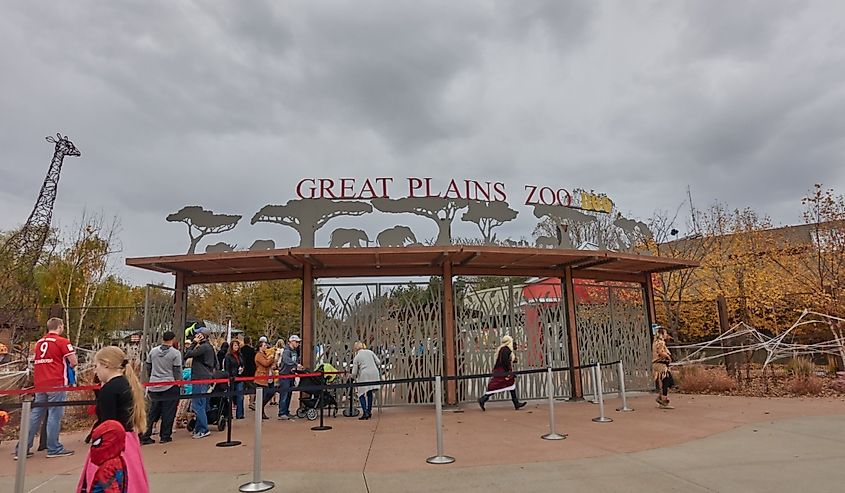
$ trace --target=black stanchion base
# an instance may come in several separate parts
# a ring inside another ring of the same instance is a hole
[[[319,426],[315,426],[310,428],[311,430],[316,431],[325,431],[330,430],[333,428],[331,426],[325,425],[321,425]]]
[[[230,447],[237,446],[241,445],[242,442],[238,441],[230,441],[232,440],[228,441],[219,442],[215,445],[218,447]]]
[[[344,409],[342,413],[344,417],[356,417],[360,415],[360,411],[357,409],[350,410],[346,409]]]

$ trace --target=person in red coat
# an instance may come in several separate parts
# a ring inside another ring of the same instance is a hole
[[[502,339],[497,354],[491,378],[488,384],[486,393],[478,399],[479,405],[484,412],[486,402],[489,400],[491,395],[502,392],[509,392],[515,409],[517,410],[525,406],[527,402],[520,402],[517,396],[515,378],[513,371],[513,365],[517,361],[513,348],[513,340],[511,336],[505,335]]]
[[[91,440],[90,463],[97,467],[90,485],[87,482],[87,478],[83,478],[83,482],[80,492],[85,493],[126,493],[128,485],[128,471],[123,455],[125,448],[126,431],[119,421],[108,420],[95,427],[91,434]]]

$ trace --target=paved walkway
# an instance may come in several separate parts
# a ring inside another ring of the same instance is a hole
[[[569,434],[568,440],[552,442],[539,439],[548,427],[548,413],[541,402],[533,402],[518,413],[504,403],[491,403],[484,414],[475,406],[444,414],[445,452],[457,459],[454,464],[437,466],[424,463],[435,450],[433,411],[427,407],[384,409],[378,417],[368,421],[340,417],[327,420],[335,428],[326,432],[311,432],[312,421],[265,422],[263,438],[264,477],[278,482],[274,492],[311,491],[378,492],[417,491],[515,491],[522,492],[571,490],[644,492],[667,491],[701,492],[710,491],[774,492],[785,491],[840,492],[845,481],[845,399],[764,399],[706,396],[675,396],[676,410],[658,410],[650,396],[631,398],[635,413],[609,413],[616,421],[605,424],[590,422],[599,409],[590,403],[557,403],[558,429]],[[243,447],[217,448],[214,443],[224,438],[221,433],[202,440],[190,440],[182,429],[172,444],[144,446],[145,462],[154,492],[204,493],[237,491],[237,486],[251,479],[252,449],[252,419],[236,422],[235,438],[244,441]],[[62,438],[65,445],[78,451],[75,457],[48,460],[40,453],[28,461],[27,492],[72,492],[83,458],[82,432]],[[0,492],[12,491],[15,464],[10,457],[13,443],[0,444]],[[618,403],[608,401],[608,410]]]

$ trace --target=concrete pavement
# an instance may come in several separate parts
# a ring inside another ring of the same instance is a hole
[[[558,403],[559,430],[570,434],[569,439],[552,443],[538,438],[547,431],[548,414],[539,401],[516,413],[505,404],[492,404],[485,413],[468,405],[464,413],[448,413],[444,416],[445,452],[456,457],[454,465],[432,466],[423,461],[435,452],[432,411],[426,408],[385,409],[378,418],[364,422],[349,418],[329,419],[333,431],[311,432],[312,422],[264,422],[264,477],[278,482],[274,491],[396,492],[401,491],[517,491],[521,493],[540,491],[715,491],[770,492],[804,490],[816,492],[841,491],[845,480],[845,402],[841,399],[761,399],[711,396],[677,396],[673,400],[678,409],[671,411],[658,410],[649,396],[632,399],[635,413],[612,413],[613,423],[602,424],[590,422],[598,407],[587,403]],[[153,491],[177,491],[181,493],[237,491],[237,486],[251,479],[251,419],[236,423],[235,434],[245,445],[231,449],[213,447],[223,434],[200,440],[190,440],[180,433],[172,444],[143,447]],[[81,452],[77,457],[49,460],[40,455],[28,461],[27,492],[72,491],[83,459],[81,437],[69,436],[63,442]],[[12,491],[14,461],[0,459],[0,492]],[[0,444],[0,454],[11,452],[11,444]]]

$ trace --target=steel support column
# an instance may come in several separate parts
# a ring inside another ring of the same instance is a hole
[[[314,278],[311,264],[306,261],[303,265],[302,290],[301,300],[302,300],[301,314],[302,334],[302,349],[301,353],[302,363],[307,369],[312,367],[314,352]]]
[[[178,339],[181,343],[180,348],[185,348],[185,332],[187,316],[187,301],[188,297],[187,292],[188,286],[186,279],[185,274],[181,272],[175,272],[174,303],[173,330],[177,335]]]
[[[452,278],[452,265],[448,257],[443,263],[443,329],[445,366],[446,376],[456,376],[456,339],[455,320],[454,297]],[[446,387],[446,395],[447,405],[457,405],[457,382],[454,380],[448,380]]]
[[[580,359],[575,306],[574,285],[571,267],[564,267],[564,276],[561,280],[562,296],[562,300],[565,304],[565,317],[567,332],[567,348],[569,364],[570,390],[570,399],[574,400],[583,398],[583,392],[580,369],[575,368],[580,365]]]

